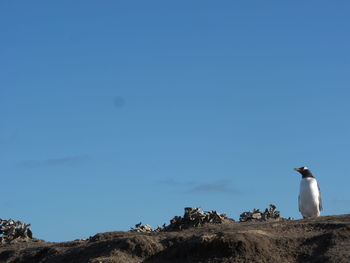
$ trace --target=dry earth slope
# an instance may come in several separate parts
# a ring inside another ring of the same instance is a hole
[[[315,262],[350,263],[350,215],[340,215],[338,216],[327,216],[311,219],[286,221],[241,223],[228,221],[222,224],[208,224],[202,227],[188,229],[183,231],[143,233],[131,232],[113,232],[97,234],[88,240],[57,243],[51,243],[35,240],[27,242],[14,242],[10,244],[4,244],[0,246],[0,263],[7,263],[133,263],[141,262],[145,263],[206,262],[243,262],[276,263]]]

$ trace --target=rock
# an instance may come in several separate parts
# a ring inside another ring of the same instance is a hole
[[[133,232],[152,232],[153,230],[151,226],[147,224],[146,225],[142,225],[141,221],[140,223],[136,224],[134,229],[133,227],[130,231]]]
[[[0,243],[6,243],[11,242],[14,240],[20,239],[24,241],[29,240],[27,239],[32,239],[32,232],[29,228],[30,225],[20,221],[15,221],[11,219],[7,220],[0,219]]]
[[[249,211],[241,213],[239,221],[241,222],[254,221],[259,221],[278,220],[288,220],[280,216],[280,212],[278,211],[276,211],[276,206],[272,204],[270,204],[268,209],[267,207],[263,213],[258,209],[256,209],[254,208],[252,212]]]
[[[261,219],[261,213],[254,213],[253,215],[252,213],[252,218],[255,219]]]
[[[186,229],[192,227],[198,227],[208,223],[215,224],[222,224],[225,220],[229,220],[225,214],[220,214],[213,210],[209,211],[204,211],[200,208],[196,208],[186,207],[184,210],[184,217],[179,216],[175,216],[174,218],[170,220],[170,224],[167,226],[163,225],[160,229],[159,227],[154,231],[174,231]]]

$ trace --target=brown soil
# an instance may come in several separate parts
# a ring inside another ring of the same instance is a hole
[[[208,225],[176,232],[139,233],[135,232],[118,232],[100,233],[84,241],[75,241],[59,243],[50,243],[36,240],[0,245],[0,263],[7,263],[136,263],[140,262],[147,263],[204,262],[208,263],[227,262],[292,263],[297,262],[350,263],[350,215],[341,215],[339,216],[328,216],[311,219],[287,221],[246,223],[228,222],[218,225]]]

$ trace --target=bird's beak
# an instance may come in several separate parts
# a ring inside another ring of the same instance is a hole
[[[292,169],[296,171],[301,171],[301,169],[297,168]],[[298,175],[300,174],[295,174]]]

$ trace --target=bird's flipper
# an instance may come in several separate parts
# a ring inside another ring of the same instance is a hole
[[[300,198],[300,194],[298,197],[298,202],[299,212],[301,212],[301,207]]]
[[[320,188],[318,182],[317,184],[319,192],[319,198],[318,196],[319,202],[319,210],[322,211],[323,209],[322,201]]]

